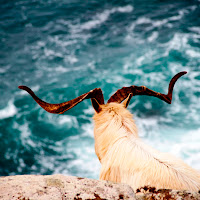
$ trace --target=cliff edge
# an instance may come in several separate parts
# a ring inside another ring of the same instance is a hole
[[[85,178],[73,177],[59,174],[57,175],[24,175],[1,177],[0,180],[0,199],[3,200],[87,200],[116,200],[120,199],[129,200],[155,200],[159,199],[168,200],[180,200],[182,199],[189,200],[193,199],[194,200],[200,199],[200,194],[187,191],[179,191],[162,189],[158,190],[151,188],[145,187],[137,190],[137,193],[135,194],[131,187],[125,184],[120,184],[107,181],[102,181]]]

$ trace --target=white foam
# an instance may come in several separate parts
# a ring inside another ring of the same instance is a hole
[[[195,109],[194,107],[193,110],[191,106],[190,109],[188,113],[187,114],[186,119],[191,120],[192,120],[197,123],[199,123],[200,120],[199,109],[197,109],[198,105],[197,108],[195,105]],[[193,102],[195,103],[198,101]]]
[[[169,18],[172,22],[173,21],[179,20],[183,17],[180,15],[175,15],[177,16],[173,16]]]
[[[68,68],[64,68],[64,67],[60,65],[61,66],[55,67],[52,71],[62,72],[61,73],[72,71]]]
[[[53,171],[55,171],[57,167],[56,165],[57,161],[56,160],[57,156],[52,156],[44,155],[46,156],[40,155],[38,156],[37,157],[38,161],[42,167],[41,166],[41,171],[40,173],[42,174],[46,172],[46,169]]]
[[[98,178],[98,176],[100,169],[100,164],[95,152],[94,146],[93,123],[86,123],[80,128],[84,131],[83,132],[77,140],[72,140],[74,141],[70,143],[70,147],[68,144],[68,148],[72,150],[76,153],[76,158],[77,156],[78,160],[73,160],[68,167],[71,168],[78,168],[80,173],[79,176],[83,176],[82,175],[84,172],[87,173],[87,177]],[[92,139],[88,139],[89,136]],[[81,170],[80,168],[81,165]]]
[[[156,118],[150,117],[152,118],[140,118],[139,121],[142,126],[146,126],[150,127],[151,126],[152,127],[157,126],[158,120]]]
[[[147,40],[150,42],[155,41],[155,40],[158,36],[158,32],[156,31],[154,31],[150,37],[149,36]]]
[[[121,7],[117,7],[116,10],[117,11],[123,13],[128,13],[133,11],[133,7],[130,5],[126,5],[128,6]]]
[[[156,118],[150,117],[152,118],[141,118],[136,115],[134,117],[136,125],[137,125],[138,129],[139,136],[143,138],[148,141],[150,137],[155,137],[154,134],[157,130],[157,133],[158,135],[159,133],[157,129],[158,125],[158,119]],[[145,138],[148,134],[148,138],[145,139],[144,136]]]
[[[69,151],[73,151],[78,159],[72,160],[68,165],[68,169],[78,169],[78,174],[75,175],[82,176],[83,176],[84,173],[84,176],[92,178],[98,178],[98,177],[100,170],[100,164],[98,159],[95,153],[93,135],[93,125],[90,123],[87,124],[84,124],[82,128],[84,131],[84,133],[80,135],[80,137],[76,140],[71,141],[69,145],[67,147]],[[93,139],[88,139],[88,136],[92,138]]]
[[[180,157],[182,157],[188,164],[197,169],[200,169],[200,162],[199,164],[200,156],[200,129],[196,129],[198,130],[193,130],[186,133],[182,136],[180,142],[179,142],[173,146],[172,145],[171,152],[172,153],[174,153]]]
[[[178,15],[173,16],[168,19],[171,21],[176,21],[182,19],[182,18],[184,15],[185,14],[188,12],[185,10],[180,10],[179,12],[178,10]]]
[[[94,146],[94,142],[93,138],[89,139],[87,137],[94,133],[93,132],[92,124],[88,123],[89,124],[83,124],[83,127],[80,128],[84,130],[84,133],[75,137],[73,136],[68,137],[65,141],[61,141],[55,142],[55,144],[51,146],[47,146],[57,152],[57,154],[55,155],[47,155],[43,156],[41,153],[37,157],[38,162],[42,165],[44,170],[43,173],[47,169],[51,170],[54,174],[59,173],[84,177],[93,178],[98,178],[100,169],[100,164],[96,155],[95,154]],[[62,162],[60,161],[67,160],[67,163]]]
[[[145,104],[144,102],[144,107],[147,109],[152,109],[152,105],[151,102],[146,102]]]
[[[94,108],[93,110],[92,106],[91,106],[86,109],[84,111],[85,114],[93,115],[94,113]]]
[[[0,68],[0,73],[5,73],[7,70],[4,68]]]
[[[96,27],[96,26],[101,24],[106,21],[111,13],[111,11],[107,10],[105,11],[104,12],[97,15],[96,15],[94,19],[85,23],[80,27],[83,29],[90,29]]]
[[[64,60],[65,58],[65,62],[66,61],[70,63],[70,64],[74,64],[74,63],[78,62],[78,60],[75,55],[68,55],[70,56],[65,56]]]
[[[53,50],[45,48],[44,51],[45,56],[48,57],[63,57],[63,55],[61,53],[57,52],[56,52]]]
[[[200,34],[200,27],[192,27],[188,29],[190,30],[199,34]]]
[[[173,38],[167,43],[164,44],[165,47],[166,45],[166,53],[165,51],[164,56],[168,56],[170,51],[170,50],[174,49],[172,50],[180,50],[190,48],[190,46],[188,44],[188,35],[186,34],[177,33],[175,34],[174,34]]]
[[[141,56],[137,58],[136,63],[138,66],[141,66],[144,60],[145,60],[145,56]]]
[[[37,144],[30,139],[31,133],[31,129],[30,131],[28,123],[26,123],[22,125],[18,125],[18,130],[22,131],[21,132],[20,137],[21,143],[22,141],[23,146],[28,148],[31,147],[36,148],[38,146],[38,142]]]
[[[128,32],[132,33],[135,28],[136,25],[145,24],[152,24],[153,21],[149,18],[145,17],[140,17],[127,28]]]
[[[141,56],[137,58],[136,59],[136,64],[139,66],[145,63],[149,63],[150,60],[151,62],[153,58],[154,60],[154,56],[157,55],[157,51],[155,50],[151,50],[153,51],[148,51],[144,54]],[[153,78],[152,74],[151,75]]]
[[[137,19],[135,23],[138,24],[146,24],[154,22],[149,18],[143,17],[141,17]]]
[[[10,100],[5,108],[0,110],[0,119],[6,119],[4,118],[14,117],[12,116],[16,115],[17,111],[17,109],[14,104],[13,101],[14,100]]]
[[[107,82],[108,83],[120,83],[124,82],[124,78],[120,75],[115,74],[115,76],[112,76],[108,77]]]
[[[26,165],[23,159],[21,158],[18,159],[19,163],[19,166],[18,164],[17,171],[18,173],[23,171],[24,168],[26,168]]]
[[[143,17],[139,17],[139,18],[128,26],[127,29],[128,34],[126,35],[125,40],[129,45],[131,41],[132,42],[137,42],[137,44],[142,44],[146,42],[145,40],[138,39],[138,34],[137,36],[134,32],[135,27],[138,25],[142,25],[144,24],[149,26],[145,26],[145,30],[148,31],[152,31],[156,26],[156,28],[165,25],[169,27],[171,26],[168,19],[160,20],[152,20],[151,18]],[[155,30],[149,38],[147,38],[148,43],[149,42],[151,42],[155,40],[158,36],[158,32],[156,31]],[[139,37],[140,39],[140,36]]]
[[[181,133],[177,133],[177,130],[173,131],[174,130],[168,130],[172,132],[166,134],[169,135],[173,133],[173,134],[177,134],[177,136],[173,136],[173,135],[168,138],[164,135],[166,135],[163,131],[163,130],[159,129],[158,123],[154,123],[154,128],[151,124],[147,124],[147,126],[145,130],[144,131],[144,126],[141,131],[141,129],[139,129],[139,133],[140,137],[143,137],[143,140],[148,144],[158,150],[162,152],[167,152],[179,158],[180,158],[189,165],[194,168],[199,170],[200,168],[200,162],[199,164],[200,156],[200,129],[186,133],[185,130],[181,130],[180,129]],[[141,128],[140,125],[139,128]],[[177,138],[175,139],[172,138]]]
[[[140,17],[131,25],[132,29],[133,31],[133,29],[136,25],[147,24],[151,24],[152,26],[151,28],[155,27],[159,27],[167,23],[168,21],[167,19],[159,20],[153,20],[149,18],[145,17]]]
[[[62,125],[65,124],[66,124],[70,127],[74,127],[78,128],[79,125],[78,124],[77,118],[73,116],[67,115],[63,115],[65,116],[59,116],[58,120],[58,124]]]
[[[79,125],[76,117],[71,115],[48,115],[47,113],[46,118],[47,121],[48,119],[48,122],[53,124],[57,126],[59,125],[64,126],[62,125],[67,126],[68,129],[73,127],[78,128],[79,128]],[[41,122],[43,119],[44,118],[40,118]]]
[[[195,51],[191,49],[187,49],[189,50],[186,50],[186,54],[187,54],[191,57],[196,58],[194,57],[200,58],[200,52]]]
[[[1,66],[0,69],[0,73],[4,73],[8,71],[9,70],[11,66],[9,65],[5,65],[7,66]]]
[[[94,132],[93,134],[94,128],[94,127],[93,123],[86,123],[88,124],[84,124],[84,126],[82,128],[84,132],[81,136],[82,137],[88,137],[88,136],[92,138],[94,138]]]
[[[163,24],[167,24],[168,20],[166,19],[162,19],[164,20],[159,20],[153,21],[153,26],[155,27],[159,27],[165,25]]]
[[[122,7],[118,7],[110,9],[111,10],[106,10],[101,13],[96,14],[92,19],[92,20],[89,21],[81,25],[81,29],[85,29],[88,30],[94,28],[99,25],[103,23],[108,20],[109,16],[114,13],[117,12],[123,13],[127,13],[132,12],[133,8],[131,5],[129,5]]]
[[[183,9],[178,11],[177,15],[175,15],[171,17],[160,20],[152,20],[151,18],[145,17],[140,17],[130,25],[127,29],[128,33],[129,32],[125,39],[130,42],[130,40],[133,38],[130,36],[134,36],[133,31],[137,25],[148,24],[149,26],[144,29],[148,30],[152,30],[154,28],[165,26],[169,27],[170,29],[173,25],[173,21],[176,21],[182,19],[184,15],[190,13],[189,9],[190,10],[193,10],[197,8],[192,6],[187,9],[189,10]],[[150,42],[157,38],[158,35],[154,32],[148,39]],[[138,43],[141,41],[137,41]],[[197,28],[196,30],[198,30]]]
[[[143,119],[136,116],[136,124],[138,124],[138,126],[139,136],[142,137],[145,142],[153,147],[154,147],[162,152],[168,152],[182,159],[188,164],[196,169],[200,169],[200,162],[199,164],[200,156],[200,128],[195,130],[189,131],[182,129],[178,130],[180,129],[167,128],[163,127],[164,129],[160,128],[159,122],[164,120],[163,119],[161,120],[157,118],[147,118]]]

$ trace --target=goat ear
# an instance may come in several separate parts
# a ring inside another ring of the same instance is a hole
[[[130,93],[126,99],[122,102],[122,105],[126,108],[127,108],[133,95],[133,93]]]
[[[92,105],[96,112],[98,113],[102,110],[101,106],[95,98],[91,98]]]

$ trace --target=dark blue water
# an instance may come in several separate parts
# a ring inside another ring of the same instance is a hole
[[[5,1],[1,0],[0,5],[0,157],[0,175],[33,174],[47,174],[60,173],[86,177],[98,178],[100,165],[94,151],[93,127],[92,116],[94,112],[91,106],[90,100],[86,100],[62,115],[55,115],[48,113],[39,107],[28,94],[18,89],[18,85],[28,85],[41,98],[51,103],[59,103],[76,97],[97,87],[102,88],[106,100],[118,89],[124,86],[134,85],[144,85],[159,92],[166,93],[169,81],[179,71],[189,71],[177,83],[174,90],[173,103],[169,105],[155,98],[142,96],[133,98],[129,107],[134,116],[139,129],[140,136],[149,144],[162,151],[170,152],[181,158],[196,169],[200,169],[200,37],[200,1],[185,0],[171,1],[147,0],[121,1],[108,1],[98,0],[94,1],[68,0],[59,1],[55,0],[26,0]]]

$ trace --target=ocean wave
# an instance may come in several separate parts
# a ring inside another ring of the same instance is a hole
[[[187,34],[183,33],[176,33],[174,34],[172,39],[166,43],[162,44],[160,44],[161,47],[165,47],[165,53],[164,51],[163,56],[169,56],[170,51],[173,50],[177,50],[181,52],[186,49],[191,48],[191,47],[188,43],[189,37],[191,37]]]
[[[171,130],[170,128],[166,129],[162,129],[157,119],[139,119],[135,119],[140,121],[136,122],[136,125],[138,122],[139,136],[143,138],[144,142],[154,147],[162,152],[169,152],[169,153],[182,159],[189,165],[199,170],[200,168],[199,160],[200,158],[200,129],[194,130],[187,132],[188,131],[183,129],[179,130],[175,128]]]
[[[45,121],[48,123],[55,125],[56,127],[59,126],[65,126],[67,130],[68,129],[73,128],[71,127],[78,129],[79,127],[79,122],[78,124],[77,118],[76,116],[68,115],[53,115],[45,112],[46,111],[41,110],[43,113],[44,111],[45,116]],[[39,116],[38,120],[43,121],[43,116]]]
[[[62,54],[51,49],[44,48],[44,55],[47,57],[62,57]]]
[[[93,125],[91,124],[84,124],[82,128],[83,130],[83,134],[81,134],[79,139],[75,140],[72,142],[67,146],[69,151],[73,151],[78,159],[73,160],[69,163],[67,167],[70,169],[78,169],[78,176],[82,176],[81,174],[85,173],[88,176],[86,177],[97,178],[100,170],[100,164],[98,159],[95,153],[94,145],[93,132]],[[90,138],[92,139],[88,139],[88,135]],[[81,165],[81,169],[80,167]]]
[[[0,110],[0,119],[3,119],[15,116],[17,112],[17,108],[15,106],[13,102],[13,100],[10,100],[5,108]]]
[[[171,149],[171,153],[174,153],[180,157],[181,157],[190,165],[199,170],[200,168],[200,162],[199,164],[200,156],[200,129],[196,129],[198,130],[193,130],[188,132],[185,134],[180,138],[180,142],[177,141],[177,144],[173,145]]]
[[[89,115],[93,115],[94,113],[94,108],[93,110],[92,106],[89,107],[83,111],[85,113],[83,114]]]
[[[66,115],[68,116],[64,115],[66,116],[59,116],[55,122],[54,120],[55,124],[64,125],[65,125],[69,128],[73,127],[78,128],[79,126],[78,122],[76,117],[74,116]]]
[[[144,25],[143,31],[147,32],[151,32],[152,31],[156,28],[167,27],[171,29],[174,25],[175,27],[175,22],[180,20],[181,21],[183,17],[186,17],[192,11],[196,9],[198,7],[194,6],[189,6],[176,12],[178,13],[170,17],[163,19],[152,19],[146,16],[139,17],[134,21],[126,27],[128,33],[126,37],[125,36],[125,41],[129,42],[135,38],[134,42],[141,43],[147,42],[145,41],[151,42],[158,38],[159,32],[155,31],[152,34],[152,35],[146,38],[142,38],[142,40],[137,40],[139,39],[137,36],[137,31],[135,34],[135,28],[138,26]],[[197,33],[199,32],[199,31],[198,27],[189,28],[189,29]]]
[[[71,33],[69,36],[49,36],[43,41],[38,41],[29,46],[25,47],[25,52],[30,52],[34,60],[39,64],[36,65],[40,65],[43,61],[45,64],[47,60],[50,62],[58,60],[64,60],[65,63],[73,64],[78,62],[78,59],[74,53],[76,49],[80,47],[78,43],[78,41],[84,43],[88,38],[88,36],[80,33]],[[62,66],[62,68],[58,66],[59,67],[54,67],[55,69],[53,70],[57,70],[62,72],[66,72],[70,69]],[[48,67],[50,71],[52,67],[47,66],[46,69],[48,72]],[[73,27],[73,31],[71,32],[75,31],[77,29]],[[40,67],[44,68],[46,67],[40,66],[39,69],[42,68]],[[68,49],[72,49],[73,50],[68,50]]]
[[[118,7],[110,9],[111,10],[106,10],[101,13],[96,14],[93,18],[93,19],[81,25],[81,29],[85,29],[88,30],[94,28],[99,25],[103,23],[108,20],[109,16],[114,13],[118,12],[123,13],[129,13],[133,11],[133,7],[130,5],[129,5],[122,7]]]
[[[142,56],[138,56],[140,57],[136,58],[136,61],[135,61],[137,65],[137,66],[141,67],[140,66],[148,63],[153,61],[158,54],[157,55],[157,50],[153,50],[151,51],[147,51],[147,52],[142,54]]]
[[[14,122],[13,127],[13,129],[19,130],[20,132],[20,140],[23,146],[24,147],[30,149],[30,147],[37,148],[39,144],[40,143],[35,143],[32,139],[31,141],[31,137],[32,133],[29,127],[29,124],[27,122],[21,125],[17,124],[19,123]]]
[[[134,116],[135,122],[138,128],[138,132],[139,136],[145,139],[145,140],[149,140],[152,136],[153,137],[156,132],[157,132],[158,136],[159,135],[158,128],[158,119],[156,118],[141,118],[136,115]]]
[[[94,128],[94,124],[92,123],[87,123],[86,125],[85,123],[83,127],[82,125],[83,134],[82,132],[81,137],[89,137],[93,139],[94,137],[94,132],[93,134]]]
[[[159,33],[156,31],[154,31],[151,36],[150,36],[147,38],[148,42],[152,42],[156,40],[158,37]]]
[[[187,54],[191,57],[196,58],[200,58],[200,51],[197,52],[197,51],[191,49],[187,49],[189,50],[186,50],[186,54]]]
[[[191,27],[188,29],[196,33],[200,34],[200,27]]]
[[[131,25],[127,28],[128,32],[131,32],[132,33],[137,25],[144,25],[142,24],[150,25],[146,27],[146,30],[149,31],[156,27],[160,27],[168,23],[169,21],[168,19],[158,20],[152,20],[151,18],[145,17],[139,17],[136,21],[132,22]]]
[[[11,65],[7,65],[3,67],[2,65],[0,69],[0,74],[2,74],[8,72],[8,71],[11,67]]]

